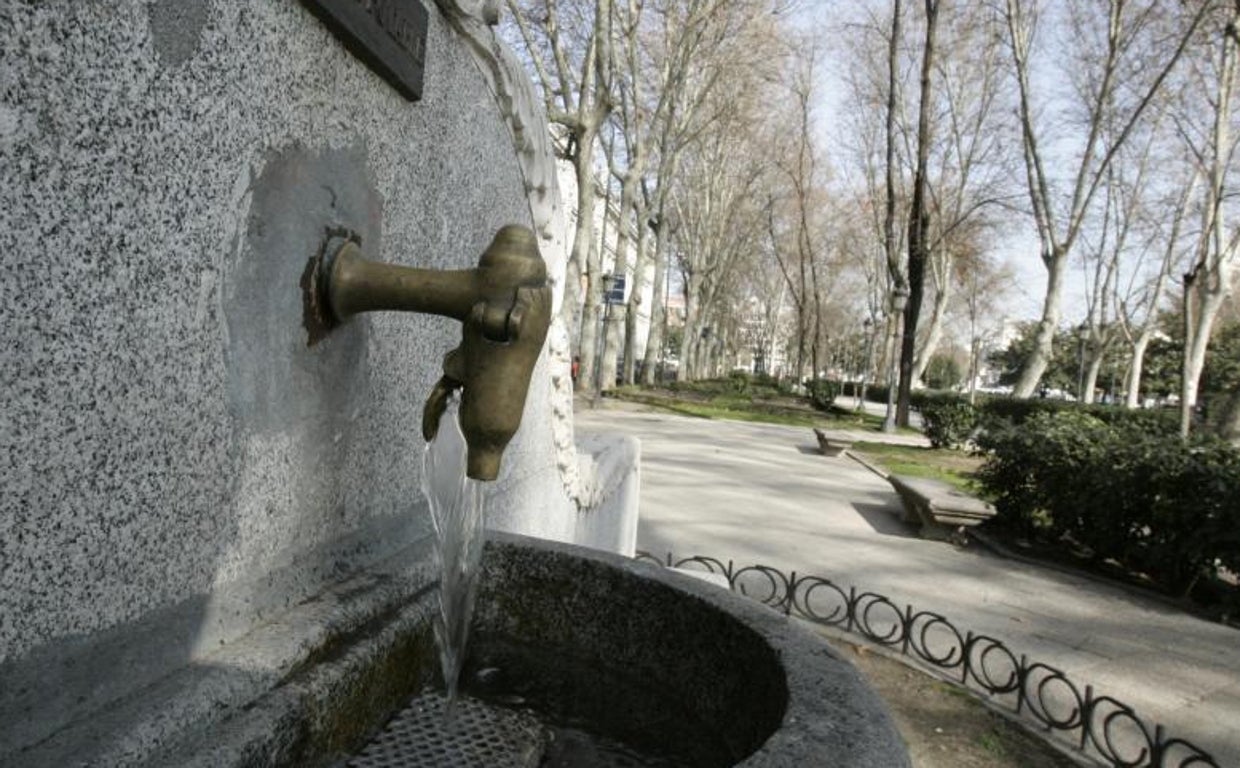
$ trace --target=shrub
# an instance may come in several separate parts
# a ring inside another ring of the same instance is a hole
[[[951,389],[960,384],[963,379],[964,375],[958,362],[953,356],[945,354],[935,354],[931,358],[926,368],[924,376],[926,384],[933,389]]]
[[[923,394],[916,398],[917,408],[921,414],[925,433],[934,448],[956,448],[963,444],[969,437],[978,423],[978,413],[975,407],[966,400],[954,394]]]
[[[865,386],[866,401],[875,403],[886,404],[887,386],[871,382],[867,382]],[[855,397],[859,396],[862,386],[860,382],[854,381],[835,381],[839,394],[845,397]]]
[[[885,384],[871,383],[867,383],[865,390],[865,398],[867,402],[882,404],[887,403],[888,388]],[[859,383],[850,383],[848,391],[843,392],[845,395],[855,397],[859,395],[861,387]]]
[[[829,411],[834,408],[834,402],[840,391],[840,383],[834,380],[822,379],[816,379],[807,383],[807,393],[811,404],[816,410]]]
[[[1038,414],[1057,413],[1066,410],[1071,404],[1064,401],[1035,398],[1027,399],[1020,399],[1009,397],[996,397],[984,399],[978,403],[982,413],[984,422],[989,430],[1009,426],[1019,426]]]
[[[1142,571],[1172,591],[1184,592],[1218,564],[1235,571],[1240,564],[1240,451],[1222,441],[1203,439],[1188,445],[1174,437],[1150,433],[1136,420],[1110,424],[1082,408],[1032,414],[1021,424],[988,429],[977,441],[988,456],[977,477],[994,499],[999,516],[996,522],[1026,535],[1055,543],[1066,539],[1083,546],[1095,560],[1112,559],[1133,570]]]
[[[856,397],[860,389],[860,383],[855,381],[838,381],[840,395],[848,397]]]
[[[1174,409],[1129,409],[1113,405],[1091,404],[1087,405],[1069,401],[1039,398],[1021,399],[1006,397],[994,397],[979,400],[979,408],[982,414],[982,421],[989,430],[1006,426],[1019,426],[1036,415],[1068,412],[1085,413],[1106,423],[1126,428],[1130,427],[1154,434],[1171,436],[1178,434],[1178,412]]]
[[[888,397],[889,389],[887,385],[874,383],[867,385],[866,392],[866,400],[873,403],[886,404]]]
[[[1175,408],[1130,409],[1111,405],[1088,405],[1083,407],[1092,415],[1109,424],[1155,436],[1179,436],[1179,411]]]
[[[1178,589],[1189,587],[1207,566],[1215,562],[1234,572],[1240,571],[1240,452],[1226,442],[1205,438],[1190,447],[1176,441],[1147,439],[1133,445],[1143,460],[1134,468],[1139,479],[1145,479],[1145,495],[1148,499],[1148,533],[1136,554],[1144,568]]]
[[[743,371],[733,371],[728,378],[728,383],[733,394],[740,395],[745,395],[749,393],[752,378],[750,374]]]

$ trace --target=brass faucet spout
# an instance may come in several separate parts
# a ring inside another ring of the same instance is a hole
[[[499,472],[502,453],[519,426],[532,372],[544,343],[550,321],[551,293],[535,234],[526,227],[508,226],[501,228],[473,270],[428,270],[365,260],[358,242],[341,235],[331,235],[323,250],[312,305],[327,311],[318,323],[329,328],[359,313],[388,310],[427,313],[455,318],[462,323],[462,344],[445,357],[444,374],[428,397],[423,416],[423,436],[429,441],[435,436],[450,393],[462,389],[460,420],[468,448],[468,476],[481,480],[494,480]]]
[[[433,314],[449,317],[462,321],[467,317],[477,297],[477,270],[431,270],[365,260],[359,246],[350,240],[341,244],[325,267],[329,271],[327,304],[336,319],[342,321],[358,313],[376,311],[397,311]]]

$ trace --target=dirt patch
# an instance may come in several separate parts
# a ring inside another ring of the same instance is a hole
[[[888,706],[906,743],[914,768],[1069,768],[1087,763],[1075,761],[985,706],[971,694],[867,649],[832,638],[832,642],[861,671]]]

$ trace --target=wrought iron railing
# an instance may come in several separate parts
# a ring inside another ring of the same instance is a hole
[[[990,636],[961,631],[943,615],[906,606],[902,610],[887,596],[850,587],[846,590],[826,577],[786,573],[766,565],[738,567],[712,557],[698,556],[676,559],[670,554],[663,560],[643,551],[636,558],[668,567],[704,571],[726,577],[730,588],[787,615],[853,633],[873,644],[895,650],[943,673],[943,677],[989,697],[1042,726],[1046,731],[1063,735],[1083,753],[1095,757],[1116,768],[1222,768],[1208,752],[1185,739],[1169,737],[1161,725],[1149,726],[1130,706],[1110,696],[1098,695],[1089,684],[1083,688],[1060,669],[1016,655],[1001,641]]]

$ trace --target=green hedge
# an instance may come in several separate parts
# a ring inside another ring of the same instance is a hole
[[[1109,423],[1080,408],[1028,414],[1019,425],[992,426],[978,437],[978,445],[988,456],[977,477],[994,500],[999,514],[995,522],[1046,542],[1074,541],[1098,561],[1113,559],[1129,569],[1145,573],[1171,591],[1184,592],[1217,565],[1240,571],[1240,451],[1223,442],[1203,439],[1191,444],[1147,431],[1136,421]]]
[[[808,397],[811,404],[815,409],[822,411],[831,411],[835,409],[834,402],[841,391],[841,387],[838,381],[823,379],[817,379],[806,383]]]
[[[739,395],[745,395],[749,394],[750,389],[753,378],[751,374],[741,371],[734,371],[729,375],[728,380],[732,393]]]
[[[924,431],[933,448],[956,448],[965,443],[979,423],[979,414],[977,409],[964,398],[954,393],[912,393],[909,403],[921,413]]]
[[[1010,425],[1017,427],[1036,415],[1059,413],[1083,413],[1109,424],[1141,430],[1158,435],[1178,435],[1179,413],[1177,409],[1128,409],[1117,405],[1085,404],[1070,401],[1035,398],[1021,400],[1009,397],[987,397],[978,399],[978,406],[981,411],[983,421],[988,428],[997,428]]]
[[[1169,436],[1178,435],[1179,410],[1170,408],[1148,409],[1128,409],[1117,405],[1085,404],[1062,400],[1037,398],[1019,399],[1003,396],[999,397],[977,394],[976,405],[970,405],[966,394],[949,391],[917,390],[910,394],[910,406],[921,413],[926,422],[927,435],[936,446],[957,447],[979,425],[986,429],[999,429],[1009,426],[1018,426],[1038,414],[1069,413],[1087,414],[1105,423],[1146,432],[1153,435]],[[888,392],[886,385],[873,384],[866,387],[866,400],[885,405]],[[856,398],[860,390],[859,383],[832,381],[839,395]]]
[[[888,389],[885,385],[873,383],[867,383],[865,388],[866,390],[866,401],[882,404],[885,404],[887,400]],[[852,381],[835,381],[841,395],[847,397],[858,397],[861,390],[861,383]]]
[[[697,395],[703,398],[731,398],[740,397],[757,398],[778,396],[791,394],[791,384],[787,381],[780,381],[766,375],[753,375],[741,371],[734,372],[725,378],[685,381],[670,381],[662,386],[673,392]]]

